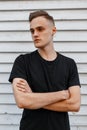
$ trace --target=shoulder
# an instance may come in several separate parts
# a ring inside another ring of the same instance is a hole
[[[29,57],[33,56],[34,54],[35,56],[36,51],[32,51],[34,52],[30,52],[25,54],[21,54],[14,60],[17,61],[22,61],[29,60]]]
[[[69,57],[65,56],[61,54],[59,54],[60,58],[61,64],[63,64],[63,66],[68,68],[69,69],[78,67],[77,66],[75,60]]]
[[[62,62],[64,62],[68,64],[72,64],[75,63],[75,60],[71,58],[61,54],[59,54],[60,56],[60,60],[61,58]]]

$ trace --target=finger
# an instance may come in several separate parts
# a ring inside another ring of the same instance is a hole
[[[26,89],[30,89],[29,85],[27,84],[29,83],[17,83],[17,86],[21,87],[25,87]]]
[[[16,86],[21,89],[23,89],[27,91],[28,92],[30,92],[30,88],[18,83]]]
[[[23,79],[18,80],[22,83],[27,83],[27,81]]]
[[[17,85],[22,86],[23,86],[25,85],[21,83],[17,83]]]
[[[25,83],[23,82],[18,82],[17,84],[21,85],[25,85]]]
[[[24,85],[16,84],[17,87],[23,89],[21,88],[25,89],[25,86]]]
[[[23,89],[19,88],[18,87],[18,91],[25,92],[26,92],[26,90],[22,88]]]
[[[17,89],[25,91],[26,90],[24,86],[22,85],[17,84],[16,87],[17,85]]]

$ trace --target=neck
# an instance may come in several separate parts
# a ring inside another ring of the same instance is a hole
[[[57,55],[56,51],[54,49],[53,45],[49,46],[51,47],[45,48],[39,48],[38,51],[42,58],[46,60],[51,61],[55,59],[56,59]]]

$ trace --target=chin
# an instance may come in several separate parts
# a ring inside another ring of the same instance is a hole
[[[35,46],[35,48],[44,48],[41,46]]]
[[[35,47],[38,48],[43,48],[43,46],[39,44],[35,44]]]

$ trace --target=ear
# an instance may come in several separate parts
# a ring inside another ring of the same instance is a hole
[[[54,26],[52,30],[52,35],[54,35],[55,34],[57,30],[55,26]]]

